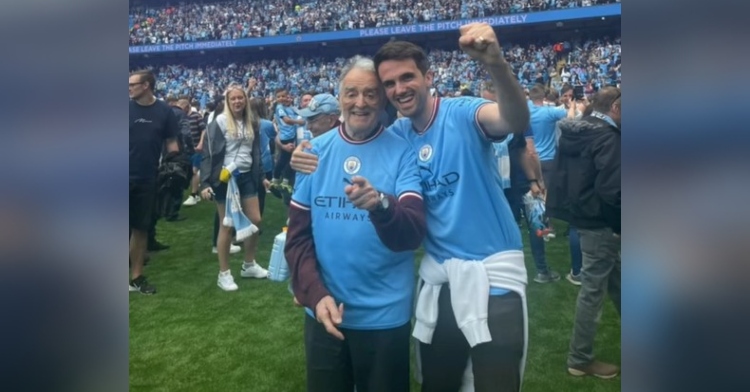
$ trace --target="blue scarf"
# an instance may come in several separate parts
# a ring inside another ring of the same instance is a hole
[[[258,227],[253,224],[247,217],[242,210],[241,200],[239,190],[234,176],[231,176],[227,185],[227,193],[225,209],[225,216],[223,222],[222,222],[225,227],[234,227],[236,232],[236,241],[242,241],[258,231]]]

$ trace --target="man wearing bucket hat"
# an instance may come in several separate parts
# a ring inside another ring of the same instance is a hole
[[[341,124],[339,120],[341,112],[338,101],[332,94],[319,94],[314,96],[306,108],[301,109],[296,112],[305,119],[307,128],[312,134],[314,138],[334,128],[337,128]]]

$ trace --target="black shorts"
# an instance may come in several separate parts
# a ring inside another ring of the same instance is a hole
[[[148,231],[152,223],[156,199],[156,184],[151,182],[129,182],[129,224],[131,229],[142,231]]]
[[[239,175],[236,179],[241,199],[257,197],[258,193],[258,179],[253,178],[252,172],[247,172]],[[228,187],[226,183],[222,183],[215,190],[214,200],[223,204],[226,200],[226,195]]]

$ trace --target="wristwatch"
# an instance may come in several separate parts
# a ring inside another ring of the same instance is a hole
[[[379,192],[378,195],[378,204],[375,210],[375,211],[379,212],[383,212],[387,210],[389,207],[389,199],[386,194],[382,193],[384,192]]]

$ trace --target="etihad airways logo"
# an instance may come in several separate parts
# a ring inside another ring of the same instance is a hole
[[[456,172],[452,172],[442,175],[434,173],[430,168],[422,165],[420,165],[420,169],[422,172],[422,178],[421,185],[425,199],[431,202],[436,202],[451,197],[455,195],[456,184],[460,181],[460,175]]]
[[[151,122],[153,121],[142,118],[140,118],[136,120],[135,119],[134,123],[153,123]]]
[[[318,196],[313,199],[314,206],[327,209],[323,218],[328,219],[350,221],[361,221],[365,222],[369,221],[369,213],[366,211],[357,209],[347,197],[339,196]],[[335,211],[336,209],[345,211]]]

